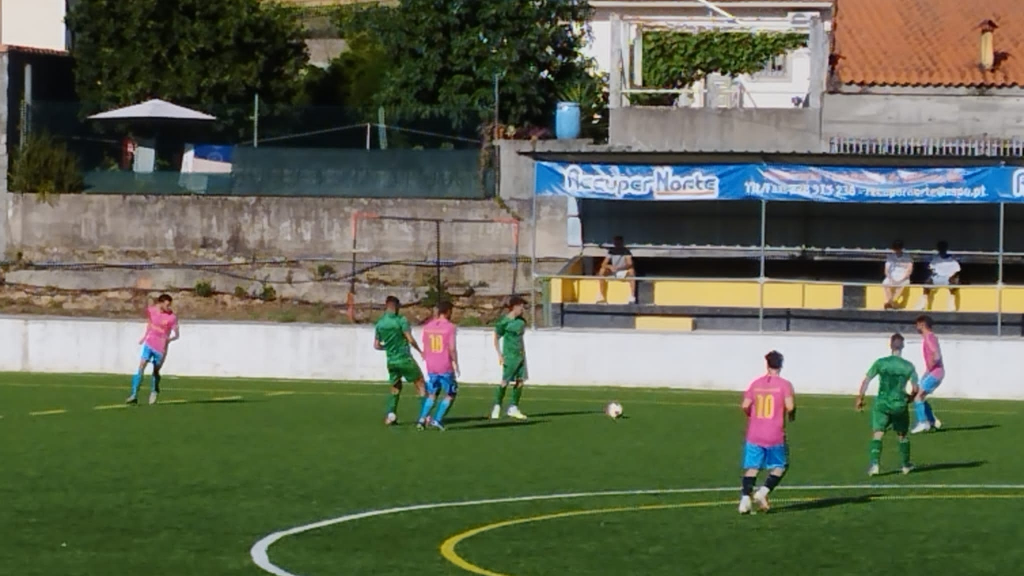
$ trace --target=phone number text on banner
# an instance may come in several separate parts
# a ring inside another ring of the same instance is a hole
[[[1024,203],[1024,168],[1011,167],[900,168],[878,167],[821,167],[800,165],[736,164],[667,166],[557,163],[553,162],[537,162],[535,192],[539,196],[565,196],[590,199],[633,200],[759,200],[870,203]]]

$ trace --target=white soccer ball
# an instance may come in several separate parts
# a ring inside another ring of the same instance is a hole
[[[621,416],[623,412],[623,408],[621,404],[616,402],[611,402],[606,406],[605,411],[606,415],[613,419],[617,419]]]

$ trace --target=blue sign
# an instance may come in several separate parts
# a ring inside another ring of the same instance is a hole
[[[1010,167],[908,168],[743,164],[654,166],[648,165],[574,164],[549,162],[537,162],[535,192],[539,196],[564,196],[591,199],[634,200],[758,200],[869,203],[1024,203],[1024,168]]]

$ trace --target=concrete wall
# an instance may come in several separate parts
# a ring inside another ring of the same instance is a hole
[[[1024,97],[996,96],[946,96],[923,94],[826,94],[821,109],[766,110],[762,109],[720,109],[716,110],[636,107],[613,109],[610,116],[610,144],[629,146],[642,150],[828,152],[828,140],[832,137],[894,139],[961,138],[1011,138],[1024,136]]]
[[[749,151],[782,150],[805,152],[819,152],[824,150],[819,128],[819,111],[811,109],[708,109],[682,108],[628,107],[610,110],[609,144],[630,147],[638,150],[687,151]]]
[[[560,330],[527,332],[526,343],[532,385],[664,387],[739,391],[763,371],[763,355],[773,348],[786,354],[786,377],[792,379],[798,393],[853,394],[873,359],[888,352],[885,336],[762,335],[756,334],[662,334],[658,333]],[[383,354],[372,351],[372,327],[322,326],[240,323],[188,323],[186,309],[181,339],[172,345],[165,374],[186,376],[249,377],[377,381],[386,379]],[[142,322],[6,317],[0,319],[0,371],[130,373],[137,364],[138,338],[144,327]],[[944,337],[942,342],[948,377],[937,395],[948,398],[1024,399],[1024,390],[1008,375],[1024,372],[1024,356],[1019,354],[1019,342],[989,339]],[[499,377],[489,329],[463,329],[459,338],[463,381],[473,383],[495,383]],[[908,357],[920,367],[919,341],[910,340]],[[608,362],[601,354],[612,349],[628,362]],[[664,370],[666,357],[686,370]]]

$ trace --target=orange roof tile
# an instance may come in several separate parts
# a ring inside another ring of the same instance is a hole
[[[837,0],[834,18],[832,55],[833,71],[840,84],[934,87],[1024,87],[1024,0]],[[989,72],[980,68],[981,26],[986,19],[997,23],[993,41],[997,65]]]

